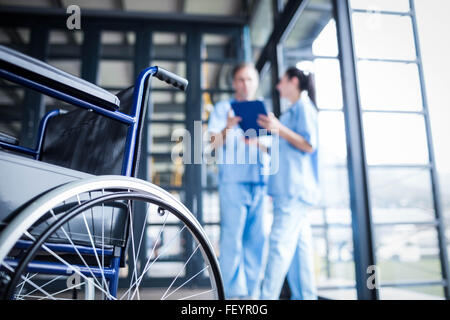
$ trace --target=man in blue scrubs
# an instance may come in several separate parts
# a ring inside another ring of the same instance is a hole
[[[263,255],[265,250],[266,238],[263,213],[264,209],[265,179],[262,174],[263,166],[263,160],[257,145],[246,140],[238,124],[241,119],[235,116],[230,104],[234,101],[254,100],[258,85],[258,74],[254,66],[248,63],[244,63],[235,67],[232,74],[233,80],[234,97],[230,100],[220,102],[216,104],[209,120],[208,129],[212,136],[212,146],[215,150],[219,170],[218,183],[221,219],[220,250],[219,260],[225,289],[226,298],[245,298],[249,299],[258,297],[263,269]]]

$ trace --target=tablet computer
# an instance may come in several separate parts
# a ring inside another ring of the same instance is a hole
[[[268,114],[266,110],[265,106],[263,102],[259,100],[252,101],[232,102],[231,105],[235,115],[240,117],[243,119],[238,123],[244,132],[250,129],[254,129],[257,135],[260,136],[260,129],[265,130],[257,124],[257,120],[260,113],[266,115]]]

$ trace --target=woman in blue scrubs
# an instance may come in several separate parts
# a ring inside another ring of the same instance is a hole
[[[268,194],[273,198],[274,213],[273,222],[269,239],[269,250],[263,283],[260,298],[266,300],[278,300],[286,274],[291,291],[291,299],[317,299],[314,275],[312,237],[310,225],[307,215],[308,207],[315,204],[318,199],[318,168],[317,145],[318,141],[317,110],[313,102],[315,94],[312,75],[307,75],[299,69],[293,67],[288,69],[277,85],[281,97],[287,99],[291,104],[288,110],[282,114],[279,120],[272,114],[268,116],[260,115],[258,121],[259,125],[275,134],[279,135],[279,168],[277,172],[269,177],[268,188]]]

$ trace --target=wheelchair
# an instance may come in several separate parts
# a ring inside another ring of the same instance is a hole
[[[54,110],[47,113],[41,121],[35,148],[19,145],[17,139],[5,133],[0,134],[0,298],[20,300],[64,300],[79,299],[130,300],[156,298],[147,294],[143,285],[148,279],[148,275],[154,275],[162,269],[154,269],[158,261],[174,254],[173,244],[179,242],[186,250],[177,253],[185,258],[178,264],[171,284],[157,291],[159,299],[224,299],[224,291],[218,263],[211,244],[204,230],[193,214],[172,194],[149,182],[136,178],[145,115],[150,96],[149,90],[153,76],[183,91],[188,85],[187,80],[156,66],[143,70],[133,86],[114,95],[99,87],[40,61],[6,47],[0,45],[0,78],[13,85],[30,89],[72,106],[72,110]],[[159,226],[158,234],[151,239],[145,234],[147,220]]]

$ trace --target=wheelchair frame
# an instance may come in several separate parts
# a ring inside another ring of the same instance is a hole
[[[77,252],[81,257],[80,252],[95,256],[97,260],[100,248],[76,245],[71,240],[72,248],[66,244],[47,243],[51,233],[81,213],[97,204],[115,200],[128,200],[128,209],[131,218],[131,199],[139,199],[149,204],[154,204],[163,210],[168,210],[182,221],[196,238],[203,254],[207,258],[212,270],[214,278],[212,286],[217,293],[217,298],[223,299],[224,295],[218,265],[211,246],[201,226],[187,208],[162,189],[147,182],[132,178],[136,174],[138,143],[140,131],[144,122],[143,119],[149,97],[149,85],[153,76],[183,90],[187,88],[187,80],[155,66],[143,70],[138,77],[135,84],[131,114],[127,115],[108,106],[103,106],[58,89],[50,84],[7,70],[0,63],[0,77],[76,106],[93,111],[101,115],[128,125],[121,176],[101,176],[71,182],[44,193],[35,199],[30,199],[29,203],[19,210],[18,214],[0,234],[0,270],[8,265],[10,270],[15,267],[10,283],[6,288],[4,297],[9,298],[13,296],[14,284],[20,280],[24,271],[48,274],[64,275],[77,273],[84,276],[91,276],[94,280],[99,277],[109,281],[109,286],[107,298],[114,299],[117,293],[120,263],[126,252],[127,247],[102,248],[101,254],[111,258],[110,267],[104,267],[100,270],[88,268],[76,270],[73,266],[45,261],[32,261],[38,250],[43,247],[49,252]],[[44,215],[50,203],[55,205],[62,195],[73,194],[80,190],[91,193],[94,185],[101,185],[103,190],[110,188],[119,190],[118,192],[104,195],[82,202],[78,198],[78,206],[66,212],[43,232],[35,242],[21,239],[21,231],[26,235],[27,229]],[[0,141],[0,148],[31,156],[36,160],[40,159],[45,129],[50,118],[59,114],[59,109],[47,113],[40,123],[36,148],[32,149]],[[23,250],[26,255],[20,260],[6,258],[11,249]],[[100,289],[97,282],[94,286]]]

